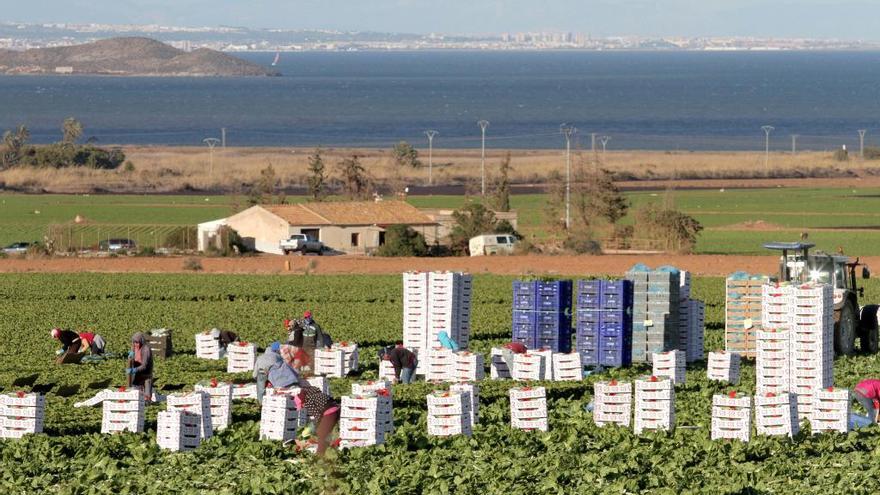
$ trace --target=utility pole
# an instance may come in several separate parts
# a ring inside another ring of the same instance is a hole
[[[600,137],[600,142],[602,146],[602,150],[603,160],[605,157],[606,147],[607,143],[611,140],[611,136],[604,135]]]
[[[560,125],[560,131],[563,135],[566,141],[566,179],[565,202],[565,226],[566,230],[570,230],[570,196],[571,174],[570,146],[572,134],[576,132],[576,128],[569,124],[565,123]]]
[[[427,137],[429,144],[429,185],[432,185],[432,145],[433,139],[439,132],[435,130],[429,130],[424,132]]]
[[[226,128],[224,127],[222,128],[221,129],[221,146],[224,150],[226,147]]]
[[[222,141],[216,138],[206,138],[202,141],[209,147],[210,153],[210,175],[213,176],[214,170],[214,147]]]
[[[771,132],[775,129],[774,126],[766,125],[761,127],[765,134],[765,172],[769,171],[768,170],[769,162],[769,136]]]
[[[486,186],[485,163],[485,141],[486,129],[489,125],[489,121],[485,120],[481,120],[477,122],[481,130],[482,135],[481,158],[481,194],[484,198],[486,194]]]
[[[860,159],[864,159],[864,140],[866,132],[866,129],[860,129],[858,131],[860,138]]]
[[[791,152],[794,156],[797,152],[797,140],[799,136],[800,135],[794,134],[792,136],[791,134],[792,147],[792,151]]]

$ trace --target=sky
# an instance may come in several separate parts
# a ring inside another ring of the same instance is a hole
[[[122,23],[192,26],[240,26],[253,28],[302,29],[324,29],[416,33],[451,33],[472,34],[529,31],[560,31],[589,33],[595,36],[635,35],[644,36],[744,36],[829,38],[876,40],[880,37],[876,21],[880,16],[880,0],[489,0],[42,0],[37,2],[8,2],[0,15],[0,20],[17,22]]]

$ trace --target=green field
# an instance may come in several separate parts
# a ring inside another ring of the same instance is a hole
[[[121,351],[133,332],[161,326],[174,328],[176,356],[156,364],[157,387],[191,386],[202,378],[247,379],[248,375],[225,375],[225,363],[195,359],[193,334],[215,325],[228,328],[261,345],[283,336],[281,320],[310,309],[336,340],[355,340],[362,345],[363,380],[377,375],[376,349],[400,337],[402,310],[400,276],[301,276],[23,274],[0,276],[0,385],[4,392],[19,390],[26,381],[48,391],[46,433],[16,441],[0,441],[0,485],[5,493],[114,493],[121,494],[216,493],[526,494],[591,493],[873,493],[880,442],[880,428],[872,427],[844,435],[803,433],[793,440],[755,437],[750,444],[708,440],[712,395],[732,389],[706,380],[704,364],[691,365],[686,384],[676,388],[676,431],[636,437],[627,429],[595,427],[584,407],[591,399],[594,376],[584,382],[548,383],[549,434],[510,430],[507,393],[514,381],[486,381],[481,384],[480,422],[472,438],[437,439],[426,435],[425,393],[442,386],[422,383],[394,387],[395,432],[385,446],[342,452],[320,461],[275,442],[258,441],[259,409],[254,401],[236,402],[233,425],[189,454],[166,453],[155,446],[155,420],[161,404],[148,407],[146,434],[100,435],[101,408],[74,409],[71,404],[94,394],[98,388],[123,383],[121,359],[94,365],[55,366],[48,329],[56,325],[97,331],[108,338],[110,351]],[[475,276],[473,309],[474,349],[483,353],[510,335],[511,277]],[[720,348],[723,334],[723,279],[696,278],[692,293],[707,302],[706,349]],[[835,361],[835,384],[849,388],[863,377],[880,375],[878,356],[858,356]],[[754,393],[754,366],[745,363],[739,392]],[[349,392],[351,379],[333,379],[332,390],[336,397]],[[603,375],[629,379],[648,370],[638,367]],[[880,283],[869,280],[866,300],[880,300]]]
[[[706,229],[700,236],[696,249],[697,253],[720,254],[760,254],[762,242],[774,240],[796,240],[804,230],[820,248],[832,251],[840,247],[852,255],[880,255],[880,189],[785,189],[675,191],[673,198],[679,208],[696,217]],[[36,195],[0,194],[0,245],[21,240],[41,240],[49,224],[67,224],[80,214],[93,224],[89,231],[94,238],[131,237],[148,246],[169,229],[224,217],[246,206],[243,196],[218,196]],[[547,235],[544,195],[517,195],[512,198],[512,207],[519,212],[519,230],[540,240]],[[464,196],[412,196],[409,201],[419,207],[458,208],[466,202]],[[634,192],[627,194],[634,208],[647,202],[664,200],[665,192]],[[742,225],[756,220],[766,223],[762,231]],[[289,197],[288,201],[303,201],[303,197]],[[633,222],[631,215],[623,223]]]

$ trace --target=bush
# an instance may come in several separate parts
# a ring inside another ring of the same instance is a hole
[[[195,258],[186,258],[183,263],[183,269],[190,271],[202,271],[203,267],[199,259]]]
[[[836,150],[833,155],[834,160],[842,162],[848,161],[848,151],[845,149],[841,148],[841,149]]]
[[[635,229],[639,238],[657,239],[665,241],[667,251],[674,251],[685,254],[690,253],[695,245],[699,233],[704,228],[695,218],[676,210],[663,208],[655,203],[645,205],[636,212]]]
[[[419,257],[428,255],[428,250],[424,236],[406,225],[394,225],[386,229],[385,242],[376,252],[376,256],[391,257]]]
[[[563,247],[567,250],[571,251],[577,254],[588,254],[592,255],[601,254],[601,246],[599,242],[585,235],[573,234],[565,238],[563,242]]]
[[[864,158],[867,160],[875,160],[880,159],[880,148],[876,147],[864,147]]]
[[[219,228],[217,235],[219,238],[219,249],[217,245],[209,245],[206,253],[212,256],[224,256],[239,255],[247,252],[248,248],[244,244],[242,239],[236,230],[224,225]]]

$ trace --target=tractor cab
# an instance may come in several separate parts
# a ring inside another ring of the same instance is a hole
[[[856,336],[862,339],[862,349],[869,352],[876,352],[878,347],[876,305],[871,305],[860,309],[859,298],[864,296],[864,289],[857,285],[856,268],[862,265],[862,278],[866,279],[870,278],[870,271],[867,266],[860,264],[858,257],[852,262],[848,256],[825,253],[821,251],[809,252],[815,245],[811,243],[801,242],[777,242],[764,244],[765,248],[776,251],[781,251],[778,282],[802,283],[813,282],[832,285],[834,298],[835,334],[835,349],[838,354],[849,355],[854,353]]]

